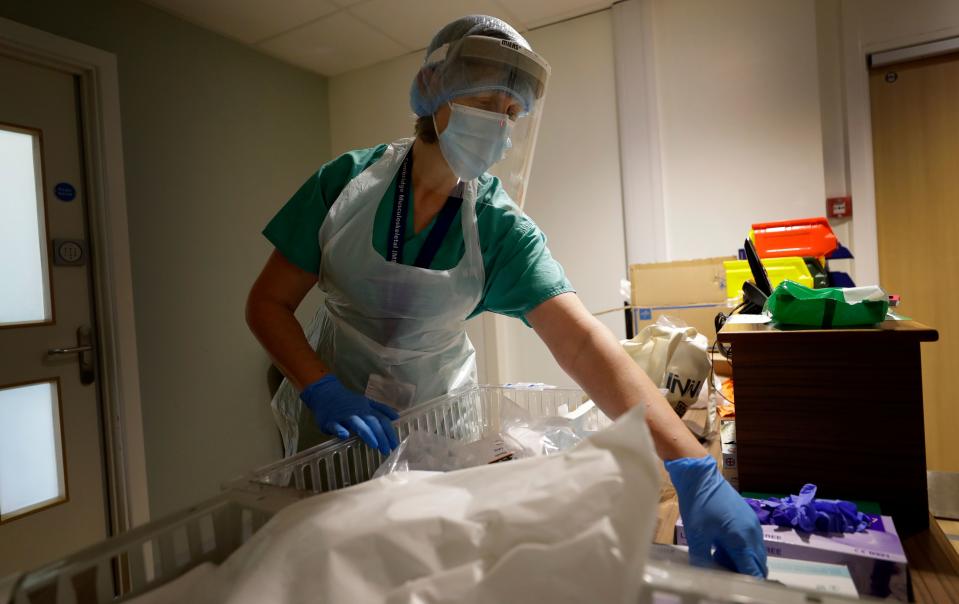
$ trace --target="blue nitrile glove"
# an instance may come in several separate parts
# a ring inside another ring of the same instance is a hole
[[[714,563],[744,574],[765,578],[768,573],[762,529],[755,513],[743,499],[721,475],[714,458],[708,456],[701,458],[685,458],[664,462],[677,493],[680,511],[689,547],[690,562],[694,565],[709,567]]]
[[[349,438],[352,433],[357,435],[370,447],[378,450],[386,456],[398,446],[398,438],[391,422],[399,417],[398,413],[389,406],[373,401],[344,387],[334,375],[327,375],[306,387],[300,394],[300,398],[313,414],[316,425],[325,433],[344,439]]]

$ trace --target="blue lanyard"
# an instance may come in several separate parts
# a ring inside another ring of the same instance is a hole
[[[403,249],[409,206],[410,183],[412,168],[412,150],[409,151],[400,168],[394,198],[392,227],[388,233],[387,250],[387,261],[403,264]],[[463,185],[461,182],[449,197],[438,215],[434,224],[415,261],[414,266],[428,268],[434,259],[461,206]]]
[[[389,262],[403,264],[403,248],[407,218],[408,206],[407,202],[408,198],[410,173],[412,168],[412,148],[404,159],[400,169],[399,176],[395,192],[393,211],[393,225],[388,237],[387,248]]]

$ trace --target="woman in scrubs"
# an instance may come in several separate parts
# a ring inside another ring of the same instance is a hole
[[[523,196],[550,67],[510,25],[491,17],[470,16],[455,20],[437,33],[411,86],[411,105],[417,116],[415,138],[346,153],[323,166],[309,178],[263,231],[275,248],[249,294],[247,324],[287,378],[272,402],[288,456],[333,435],[344,439],[354,434],[386,455],[399,444],[391,423],[399,411],[476,381],[475,353],[465,331],[465,320],[486,310],[518,318],[534,329],[561,366],[608,416],[616,418],[635,405],[644,405],[647,424],[677,491],[694,563],[718,563],[758,577],[767,574],[759,522],[653,384],[623,350],[615,337],[584,308],[557,261],[550,255],[543,232],[513,202]],[[326,297],[306,336],[293,313],[308,292],[317,284]]]

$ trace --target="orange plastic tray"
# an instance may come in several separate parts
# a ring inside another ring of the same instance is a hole
[[[752,224],[754,243],[760,258],[772,258],[797,256],[804,257],[823,257],[838,248],[838,241],[825,217]]]

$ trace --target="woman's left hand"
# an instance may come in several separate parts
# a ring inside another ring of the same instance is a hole
[[[735,490],[720,474],[715,460],[709,456],[699,458],[685,458],[664,462],[677,493],[681,515],[688,545],[690,561],[693,565],[707,567],[717,564],[734,571],[764,579],[768,574],[762,530],[755,513]]]

